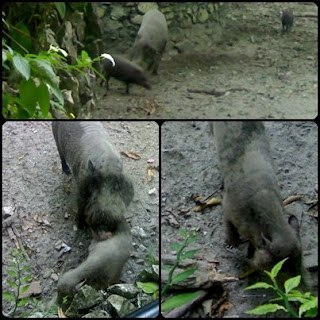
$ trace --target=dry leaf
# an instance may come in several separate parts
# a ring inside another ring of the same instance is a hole
[[[135,160],[137,160],[141,159],[141,157],[135,153],[128,151],[121,151],[121,155],[122,154],[126,156]]]
[[[304,197],[304,195],[294,195],[289,197],[283,201],[283,205],[287,205]]]
[[[147,182],[150,182],[152,180],[153,176],[153,171],[154,167],[152,166],[148,166],[147,169]]]

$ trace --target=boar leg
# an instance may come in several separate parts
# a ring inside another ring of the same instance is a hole
[[[63,155],[62,156],[62,151],[61,153],[58,146],[58,150],[61,161],[62,167],[63,172],[68,175],[70,175],[71,172],[69,167]]]
[[[240,241],[240,237],[237,228],[227,219],[225,219],[226,229],[226,240],[228,244],[235,246],[235,247],[239,245]]]

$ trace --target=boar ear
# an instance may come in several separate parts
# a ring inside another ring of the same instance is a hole
[[[295,232],[297,236],[299,236],[300,230],[299,222],[296,216],[292,215],[290,215],[288,220],[289,224]]]
[[[94,166],[91,160],[89,159],[88,163],[88,167],[89,171],[93,173],[95,170]]]

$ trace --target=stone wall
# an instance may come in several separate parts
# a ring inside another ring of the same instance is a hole
[[[144,13],[151,9],[156,8],[160,10],[165,16],[168,24],[170,40],[168,46],[173,47],[180,43],[182,44],[188,40],[195,39],[199,36],[212,36],[214,30],[218,23],[219,17],[223,11],[224,7],[223,3],[213,2],[101,2],[95,4],[96,15],[100,18],[99,22],[106,51],[119,51],[124,54],[132,45],[140,26]]]

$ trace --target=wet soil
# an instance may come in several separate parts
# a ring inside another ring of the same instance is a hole
[[[317,5],[310,3],[273,3],[261,2],[259,3],[227,3],[226,15],[222,25],[216,23],[211,30],[204,29],[200,37],[198,30],[204,26],[194,25],[191,30],[185,31],[184,41],[176,43],[170,42],[160,64],[158,76],[149,76],[152,87],[150,91],[133,84],[129,94],[125,94],[125,85],[114,79],[110,79],[110,89],[107,93],[106,88],[96,87],[99,98],[99,105],[93,117],[102,118],[207,119],[252,119],[256,118],[273,119],[315,119],[318,108],[318,18],[296,17],[291,31],[282,33],[280,10],[292,6],[295,17],[310,14],[317,15]],[[191,92],[195,90],[204,91],[199,93]]]
[[[71,192],[66,192],[68,177],[62,173],[60,160],[51,130],[51,121],[31,122],[6,122],[2,128],[3,156],[2,160],[3,196],[3,207],[12,207],[14,211],[12,229],[27,253],[30,259],[28,263],[31,267],[32,281],[40,281],[41,294],[38,298],[42,301],[47,301],[54,297],[57,287],[57,280],[60,273],[69,268],[75,267],[87,257],[90,234],[87,230],[76,230],[72,215],[77,208],[75,182],[71,181]],[[132,179],[135,190],[135,196],[126,213],[126,217],[131,227],[133,238],[133,249],[131,257],[125,266],[121,280],[130,283],[134,283],[136,277],[148,264],[145,260],[147,253],[147,248],[154,244],[153,254],[158,258],[159,228],[159,170],[153,170],[154,175],[152,181],[146,182],[148,165],[159,166],[159,125],[154,122],[122,122],[103,122],[110,135],[119,151],[131,151],[142,157],[138,160],[122,156],[125,173]],[[8,249],[15,247],[14,241],[9,237],[7,226],[2,226],[2,254],[3,274],[2,279],[6,280],[6,267],[8,263]],[[60,239],[71,247],[71,252],[60,255],[54,246]],[[8,312],[8,303],[3,300],[3,311]],[[154,156],[154,163],[146,162]],[[150,196],[148,192],[155,188],[155,192]],[[8,288],[3,280],[3,290]],[[70,218],[64,218],[67,213]]]
[[[230,251],[225,242],[225,230],[223,222],[223,213],[221,205],[205,209],[202,213],[192,210],[196,205],[191,196],[198,193],[204,200],[221,186],[221,179],[217,164],[217,157],[213,139],[209,132],[208,122],[175,121],[164,123],[161,128],[161,159],[162,163],[161,184],[161,254],[167,254],[171,252],[169,244],[174,241],[181,240],[178,230],[182,228],[186,229],[195,228],[200,235],[198,242],[188,249],[200,248],[199,257],[208,262],[216,261],[219,273],[238,278],[239,272],[239,267],[245,259],[247,251],[247,242]],[[305,194],[304,198],[286,206],[286,211],[297,216],[301,224],[300,229],[304,260],[307,267],[314,267],[317,271],[318,261],[318,219],[311,215],[317,213],[317,207],[311,208],[307,201],[318,199],[318,129],[316,124],[312,122],[274,122],[265,122],[266,129],[269,136],[275,164],[276,172],[280,185],[283,199],[295,194]],[[245,287],[256,282],[262,278],[258,275],[253,274],[247,278],[226,284],[224,289],[228,291],[227,300],[231,302],[232,308],[223,314],[228,317],[248,317],[244,312],[266,302],[270,296],[264,297],[265,292],[243,291]],[[317,272],[311,272],[313,284],[317,283]],[[170,215],[177,223],[170,223]],[[221,199],[221,190],[215,195]]]

